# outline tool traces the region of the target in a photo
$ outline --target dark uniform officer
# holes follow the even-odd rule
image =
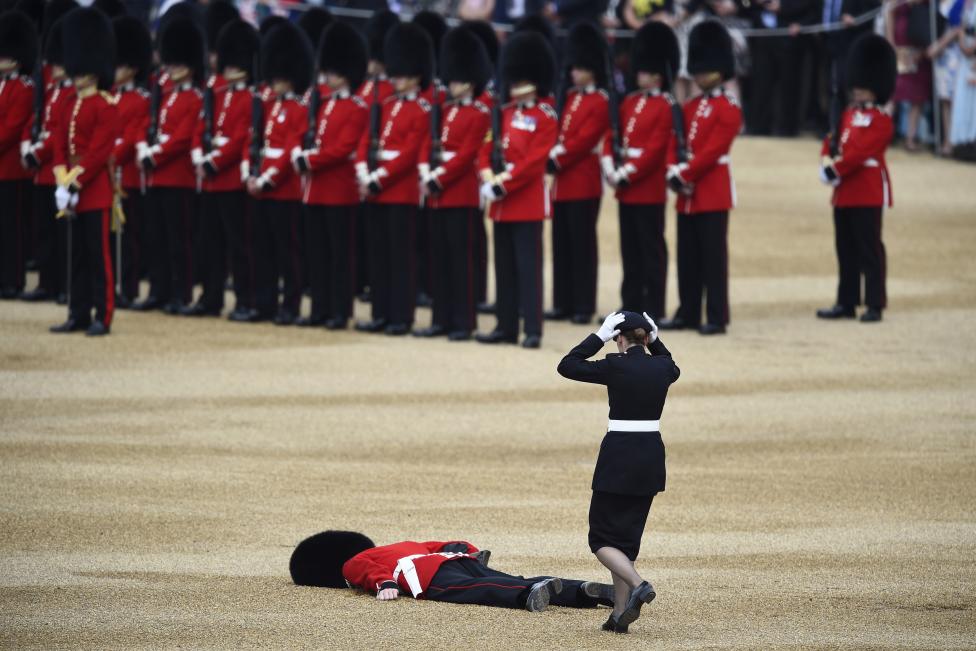
[[[659,429],[659,422],[670,385],[677,380],[680,371],[657,335],[657,327],[651,319],[632,312],[612,313],[596,333],[590,335],[561,360],[557,370],[563,377],[607,386],[610,405],[608,431],[602,443],[592,483],[593,494],[589,514],[589,545],[599,560],[611,571],[616,589],[615,608],[603,629],[623,632],[637,618],[641,605],[652,600],[655,594],[649,583],[643,581],[632,565],[639,552],[641,536],[654,495],[665,489],[665,452]],[[588,361],[612,338],[616,340],[619,354],[608,355],[604,360]],[[645,344],[651,355],[644,354]]]

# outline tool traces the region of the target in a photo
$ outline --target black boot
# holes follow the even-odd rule
[[[850,306],[845,306],[840,304],[836,304],[829,308],[817,309],[816,314],[817,318],[824,319],[833,320],[845,318],[855,318],[855,308]]]
[[[880,322],[882,319],[882,309],[880,308],[869,307],[866,312],[864,312],[860,318],[860,322],[865,323]]]

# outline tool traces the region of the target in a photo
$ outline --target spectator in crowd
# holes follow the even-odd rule
[[[949,139],[951,128],[952,100],[955,88],[956,79],[963,64],[963,58],[958,42],[962,31],[960,27],[965,0],[944,0],[939,8],[940,16],[946,20],[946,29],[927,49],[927,57],[934,62],[935,86],[941,114],[941,124],[944,135],[941,141],[941,154],[947,156],[951,155],[952,149]]]
[[[653,20],[663,22],[673,27],[676,23],[675,8],[675,0],[619,0],[619,11],[622,18],[624,28],[635,30],[639,29],[646,21]]]
[[[919,123],[923,107],[932,98],[932,69],[931,62],[926,55],[924,45],[916,34],[919,29],[913,29],[913,22],[929,20],[928,0],[909,0],[905,3],[889,8],[886,23],[886,36],[895,48],[897,58],[898,74],[895,92],[892,98],[896,105],[906,102],[909,106],[907,130],[905,134],[905,148],[909,151],[917,151],[920,147],[917,140]],[[923,34],[928,34],[928,25],[923,25]]]
[[[963,58],[957,78],[953,97],[950,142],[955,156],[969,160],[976,160],[976,0],[967,0],[962,13],[961,28],[958,37],[959,48]]]
[[[822,24],[827,25],[840,22],[848,28],[825,33],[825,43],[829,74],[829,87],[835,96],[843,97],[845,85],[845,73],[846,55],[851,43],[863,33],[872,31],[873,27],[872,20],[867,20],[857,23],[861,17],[879,9],[881,5],[881,0],[823,0],[822,15]]]

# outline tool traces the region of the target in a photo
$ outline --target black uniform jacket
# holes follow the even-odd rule
[[[574,380],[606,385],[609,399],[609,419],[614,420],[660,420],[669,386],[679,378],[680,370],[659,338],[648,347],[650,355],[640,346],[633,346],[624,353],[608,354],[605,359],[594,361],[587,360],[602,349],[603,343],[597,335],[591,334],[563,358],[557,369],[562,376]],[[630,495],[646,495],[665,490],[665,449],[659,432],[620,432],[608,431],[602,443],[592,483],[593,490]]]

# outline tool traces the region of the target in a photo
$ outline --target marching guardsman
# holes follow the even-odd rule
[[[30,77],[38,54],[38,38],[36,28],[27,15],[18,11],[8,11],[0,15],[0,113],[4,116],[0,124],[0,298],[14,299],[23,291],[25,280],[25,265],[22,230],[24,226],[22,210],[29,187],[31,173],[23,167],[21,157],[21,142],[25,129],[29,129],[34,88]]]
[[[355,324],[358,331],[385,332],[390,335],[403,335],[409,332],[413,322],[416,286],[415,241],[417,213],[420,201],[418,170],[421,152],[429,137],[430,106],[420,95],[432,81],[432,44],[423,29],[410,23],[401,23],[390,29],[384,44],[385,67],[396,92],[384,101],[378,126],[371,124],[360,143],[356,160],[356,172],[361,194],[368,197],[367,218],[372,320]]]
[[[49,4],[45,11],[44,51],[43,58],[49,77],[43,89],[43,104],[38,104],[42,109],[40,115],[34,115],[28,138],[22,145],[24,167],[34,172],[34,184],[32,202],[33,214],[38,233],[38,247],[36,253],[39,283],[35,289],[24,293],[21,298],[28,301],[55,300],[62,302],[65,295],[66,233],[65,222],[55,218],[56,210],[54,203],[55,180],[53,170],[53,142],[50,134],[56,130],[66,105],[73,101],[75,96],[71,80],[65,76],[62,38],[63,16],[78,6],[73,0]],[[35,84],[43,81],[37,77]],[[33,124],[40,118],[40,125]]]
[[[395,92],[385,72],[383,49],[385,37],[389,30],[400,22],[396,14],[388,10],[375,11],[364,27],[369,50],[368,76],[356,93],[370,106],[370,119],[371,123],[379,119],[383,101]],[[357,213],[356,242],[356,294],[363,299],[368,301],[369,269],[367,238],[367,202],[362,202]]]
[[[145,177],[136,160],[137,144],[144,140],[149,125],[150,97],[143,85],[148,81],[152,63],[152,47],[151,36],[142,22],[132,16],[120,16],[113,21],[116,49],[115,98],[121,129],[113,150],[113,163],[115,170],[116,193],[120,196],[125,221],[122,232],[121,253],[121,279],[116,280],[120,289],[116,298],[116,308],[127,308],[138,297],[143,255],[142,247],[145,209],[144,202]]]
[[[194,137],[194,148],[191,154],[202,182],[203,202],[201,232],[202,238],[200,268],[204,291],[196,302],[181,312],[188,316],[219,316],[223,309],[228,257],[231,263],[235,306],[228,319],[234,321],[250,321],[252,314],[253,272],[248,235],[251,229],[249,212],[246,206],[246,196],[240,170],[251,124],[251,95],[248,83],[259,46],[257,31],[249,24],[237,17],[225,23],[215,40],[215,76],[221,80],[222,86],[208,88],[205,98],[204,116]]]
[[[211,72],[206,82],[206,88],[211,90],[215,94],[223,93],[228,82],[222,75],[217,64],[217,43],[220,33],[227,24],[240,18],[239,11],[232,0],[213,0],[206,5],[204,12],[204,26],[206,38],[206,47],[208,54],[208,68]]]
[[[54,157],[56,182],[56,206],[64,218],[74,220],[69,229],[72,272],[68,320],[50,330],[56,334],[86,329],[89,336],[107,335],[110,331],[114,308],[114,279],[109,244],[110,220],[114,197],[110,158],[119,132],[119,120],[113,96],[107,92],[115,80],[114,35],[111,22],[101,11],[93,8],[78,8],[62,18],[66,74],[73,80],[77,96],[67,107],[54,135]]]
[[[622,310],[640,313],[646,311],[655,319],[664,317],[668,255],[664,232],[665,218],[667,160],[674,127],[672,114],[682,111],[670,94],[672,81],[676,76],[680,60],[679,44],[673,30],[663,22],[649,21],[638,30],[632,43],[631,64],[638,90],[627,96],[620,108],[621,141],[619,160],[614,160],[611,139],[605,142],[602,161],[606,179],[616,190],[619,213],[620,246],[623,275],[621,290]]]
[[[162,309],[168,314],[177,314],[191,301],[193,286],[192,224],[197,176],[191,156],[193,141],[202,107],[202,94],[194,84],[202,80],[205,61],[204,35],[198,25],[188,18],[176,17],[167,21],[160,36],[160,58],[169,79],[170,88],[161,99],[158,115],[151,115],[147,138],[137,144],[137,159],[148,179],[146,206],[153,245],[150,260],[150,294],[145,300],[132,306],[138,310]]]
[[[860,322],[879,322],[886,304],[886,253],[881,237],[883,207],[892,205],[890,177],[885,160],[885,153],[894,131],[892,119],[882,109],[894,90],[897,71],[895,52],[887,40],[876,34],[865,34],[854,42],[848,55],[846,81],[852,101],[841,117],[839,125],[834,126],[836,136],[828,135],[823,146],[821,180],[833,187],[835,242],[839,271],[837,298],[834,306],[817,311],[817,317],[825,319],[854,318],[856,306],[861,304],[861,276],[864,276],[864,302],[867,308],[860,318]]]
[[[677,262],[680,305],[673,319],[660,323],[662,329],[697,329],[701,335],[724,334],[729,320],[728,293],[728,246],[727,239],[729,211],[735,204],[735,194],[730,165],[730,148],[741,127],[742,113],[735,99],[724,90],[723,83],[734,77],[734,63],[731,38],[723,25],[713,19],[696,24],[689,36],[688,69],[702,93],[684,104],[686,156],[677,142],[667,176],[669,187],[677,193]],[[703,288],[706,295],[706,323],[701,323]]]
[[[576,324],[589,324],[596,307],[598,254],[596,226],[603,189],[600,171],[599,153],[609,126],[609,103],[606,86],[614,80],[607,79],[608,61],[608,46],[603,36],[593,24],[579,22],[569,33],[564,66],[570,69],[572,85],[564,98],[557,143],[550,153],[547,170],[555,176],[552,227],[553,286],[553,309],[546,313],[546,318],[557,320],[569,319]]]
[[[442,107],[439,134],[434,132],[421,168],[421,179],[431,213],[431,257],[433,288],[432,323],[430,327],[413,332],[416,336],[428,337],[446,335],[450,341],[468,340],[476,326],[475,287],[477,249],[475,233],[481,227],[482,213],[479,193],[478,154],[490,127],[490,113],[488,108],[475,99],[481,95],[493,69],[481,40],[466,27],[457,27],[448,32],[442,43],[440,63],[441,78],[448,85],[451,98]]]
[[[285,22],[271,29],[261,41],[261,76],[270,86],[272,97],[265,107],[260,166],[256,169],[249,164],[248,192],[258,200],[254,224],[255,301],[256,314],[253,320],[273,319],[275,325],[292,325],[298,319],[303,286],[299,226],[301,214],[301,178],[290,162],[291,151],[300,146],[308,124],[307,109],[300,98],[312,82],[313,62],[312,48],[305,33],[294,24]],[[279,305],[279,278],[284,279],[284,294]]]
[[[311,288],[311,315],[303,320],[303,324],[324,326],[331,330],[345,329],[352,314],[355,289],[356,215],[361,201],[352,158],[367,127],[369,112],[367,103],[355,94],[367,72],[367,46],[361,35],[346,23],[334,22],[324,31],[318,54],[318,67],[326,82],[326,92],[322,94],[310,148],[294,151],[292,157],[296,169],[307,176],[303,199],[305,206],[305,240]]]
[[[556,142],[558,131],[557,117],[551,106],[538,100],[549,94],[555,71],[554,57],[548,42],[539,34],[529,31],[512,34],[502,52],[501,68],[505,86],[499,89],[502,94],[507,90],[512,101],[503,107],[499,104],[493,109],[491,141],[485,143],[479,155],[482,197],[491,202],[490,217],[493,222],[496,284],[496,326],[492,332],[475,336],[480,343],[518,343],[520,311],[524,322],[525,337],[521,345],[526,348],[540,348],[542,332],[542,242],[543,222],[549,215],[549,192],[544,178],[549,154]]]

